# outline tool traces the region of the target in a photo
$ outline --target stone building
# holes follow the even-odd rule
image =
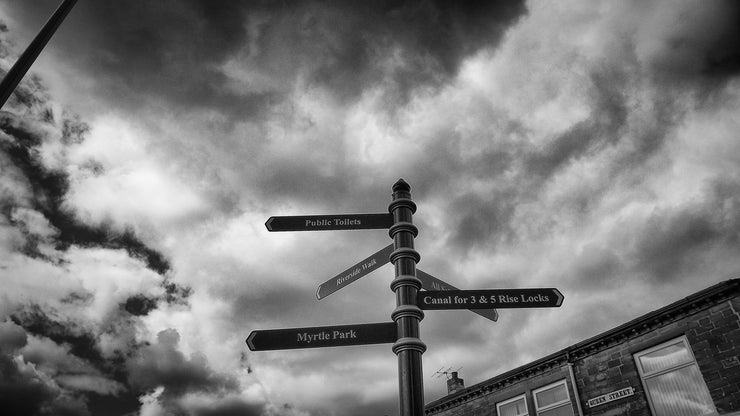
[[[740,279],[733,279],[715,285],[593,337],[472,386],[459,388],[442,398],[426,405],[425,412],[427,416],[520,416],[524,415],[561,416],[649,416],[740,415]]]

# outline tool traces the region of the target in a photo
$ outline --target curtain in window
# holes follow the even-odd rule
[[[712,400],[703,384],[703,379],[697,366],[693,364],[667,373],[646,379],[645,382],[652,401],[656,416],[691,416],[716,415]]]
[[[692,357],[685,345],[679,339],[679,342],[664,347],[646,354],[642,355],[639,359],[644,375],[648,375],[686,363],[693,361]]]

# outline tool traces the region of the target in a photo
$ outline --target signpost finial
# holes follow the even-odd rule
[[[410,185],[401,178],[399,178],[399,180],[394,184],[392,188],[394,192],[402,191],[409,192],[410,190]]]

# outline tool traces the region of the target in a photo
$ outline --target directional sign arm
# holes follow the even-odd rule
[[[251,351],[280,350],[287,349],[313,348],[391,343],[397,341],[397,328],[395,322],[314,327],[278,329],[270,330],[256,330],[251,332],[246,340],[247,345]]]
[[[393,250],[393,244],[390,244],[367,258],[354,265],[323,283],[319,285],[316,294],[317,299],[320,300],[346,286],[389,262],[390,255]]]
[[[417,297],[417,303],[420,308],[425,310],[474,309],[513,308],[559,307],[564,299],[562,293],[554,288],[526,288],[524,289],[499,289],[477,290],[439,290],[422,292]]]
[[[337,230],[381,229],[388,229],[393,223],[393,219],[390,213],[379,213],[377,214],[347,214],[325,215],[291,216],[272,216],[266,221],[265,225],[268,231],[272,232],[281,231],[314,231]]]

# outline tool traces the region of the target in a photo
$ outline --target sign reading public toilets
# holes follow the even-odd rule
[[[417,293],[417,305],[424,310],[471,309],[518,308],[557,307],[561,306],[564,297],[560,291],[554,288],[535,288],[531,289],[505,289],[471,290],[426,291]]]
[[[258,351],[345,346],[390,343],[397,341],[397,328],[395,322],[382,323],[361,324],[332,326],[294,328],[267,330],[253,330],[245,341],[251,351]]]
[[[389,213],[380,213],[378,214],[348,214],[326,215],[292,216],[272,216],[266,221],[265,225],[268,231],[272,232],[279,231],[308,231],[341,230],[378,229],[388,229],[393,223],[393,216]]]

